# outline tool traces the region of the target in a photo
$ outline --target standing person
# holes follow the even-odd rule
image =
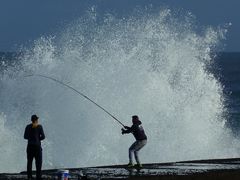
[[[32,115],[31,118],[32,123],[26,126],[24,135],[24,139],[26,139],[28,140],[27,151],[27,171],[28,179],[32,179],[32,166],[33,158],[35,158],[36,170],[36,176],[37,180],[40,180],[41,178],[42,159],[42,152],[41,141],[45,139],[45,135],[42,127],[38,122],[39,117],[36,115]]]
[[[137,163],[136,167],[141,168],[142,166],[139,159],[138,155],[138,151],[143,147],[146,145],[147,141],[147,137],[142,126],[141,127],[142,122],[139,119],[137,115],[133,115],[135,116],[132,116],[132,121],[133,125],[131,127],[125,126],[124,127],[125,129],[122,128],[122,134],[130,133],[134,133],[133,134],[136,140],[130,147],[129,150],[129,162],[128,167],[134,167],[132,157],[134,152],[135,159]]]

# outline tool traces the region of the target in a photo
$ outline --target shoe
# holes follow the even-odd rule
[[[142,168],[143,167],[142,164],[137,164],[133,167],[138,168]]]
[[[130,163],[126,166],[129,168],[135,167],[134,166],[134,164],[132,163]]]

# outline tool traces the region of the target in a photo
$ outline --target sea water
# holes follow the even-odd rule
[[[211,158],[239,157],[239,140],[230,124],[234,122],[231,113],[233,109],[239,114],[237,107],[240,101],[231,101],[231,87],[234,76],[230,78],[228,85],[224,84],[226,66],[215,70],[216,62],[220,57],[215,52],[221,50],[221,42],[225,37],[226,27],[197,27],[195,19],[191,13],[177,14],[168,9],[163,9],[153,14],[147,11],[134,13],[130,16],[122,18],[109,14],[100,17],[96,11],[90,11],[84,16],[74,21],[60,30],[61,32],[48,37],[41,37],[34,42],[31,47],[22,49],[22,53],[15,57],[4,54],[1,60],[0,85],[0,172],[15,172],[26,170],[26,148],[27,142],[23,138],[25,126],[30,122],[31,114],[37,114],[46,134],[46,139],[42,142],[43,150],[43,169],[52,168],[75,167],[128,163],[128,148],[134,141],[133,135],[121,135],[121,125],[100,109],[68,88],[62,86],[53,81],[39,77],[23,77],[29,74],[41,74],[55,78],[77,89],[105,108],[120,120],[125,125],[131,125],[131,115],[139,115],[148,137],[148,143],[140,152],[141,163],[148,163]],[[239,96],[239,85],[235,79],[236,89]],[[231,66],[227,56],[224,60],[226,64]],[[238,103],[234,109],[231,103]]]

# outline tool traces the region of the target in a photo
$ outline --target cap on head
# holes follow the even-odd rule
[[[133,115],[132,118],[133,119],[135,120],[139,120],[139,117],[137,115]]]
[[[40,118],[38,116],[34,114],[34,115],[31,116],[31,121],[34,122],[38,120]]]
[[[137,115],[133,115],[132,118],[132,122],[135,123],[139,121],[139,117]]]

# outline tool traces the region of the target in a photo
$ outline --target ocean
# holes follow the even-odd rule
[[[75,167],[119,164],[128,163],[128,148],[134,141],[133,136],[121,134],[121,125],[111,117],[96,106],[69,89],[47,79],[39,77],[25,77],[30,74],[41,74],[55,78],[80,91],[108,110],[125,125],[131,125],[131,115],[139,115],[148,138],[148,143],[140,152],[141,162],[147,163],[216,158],[232,158],[240,156],[240,126],[239,122],[240,112],[239,108],[240,102],[240,53],[217,53],[220,45],[225,36],[226,31],[225,27],[221,28],[207,27],[202,29],[200,34],[194,24],[195,19],[189,14],[179,17],[166,8],[156,15],[142,13],[121,19],[109,14],[100,21],[93,12],[66,26],[61,33],[48,37],[41,37],[19,53],[0,53],[0,172],[17,172],[26,169],[26,142],[23,138],[24,127],[29,123],[32,114],[37,114],[45,131],[46,138],[43,142],[44,168],[52,168]]]
[[[240,67],[240,53],[237,52],[233,53],[227,52],[229,53],[220,53],[218,57],[217,57],[215,61],[215,65],[218,70],[214,72],[216,77],[218,78],[224,88],[223,89],[225,101],[226,101],[225,104],[227,108],[227,123],[229,126],[233,131],[235,135],[239,137],[240,133],[240,107]]]

